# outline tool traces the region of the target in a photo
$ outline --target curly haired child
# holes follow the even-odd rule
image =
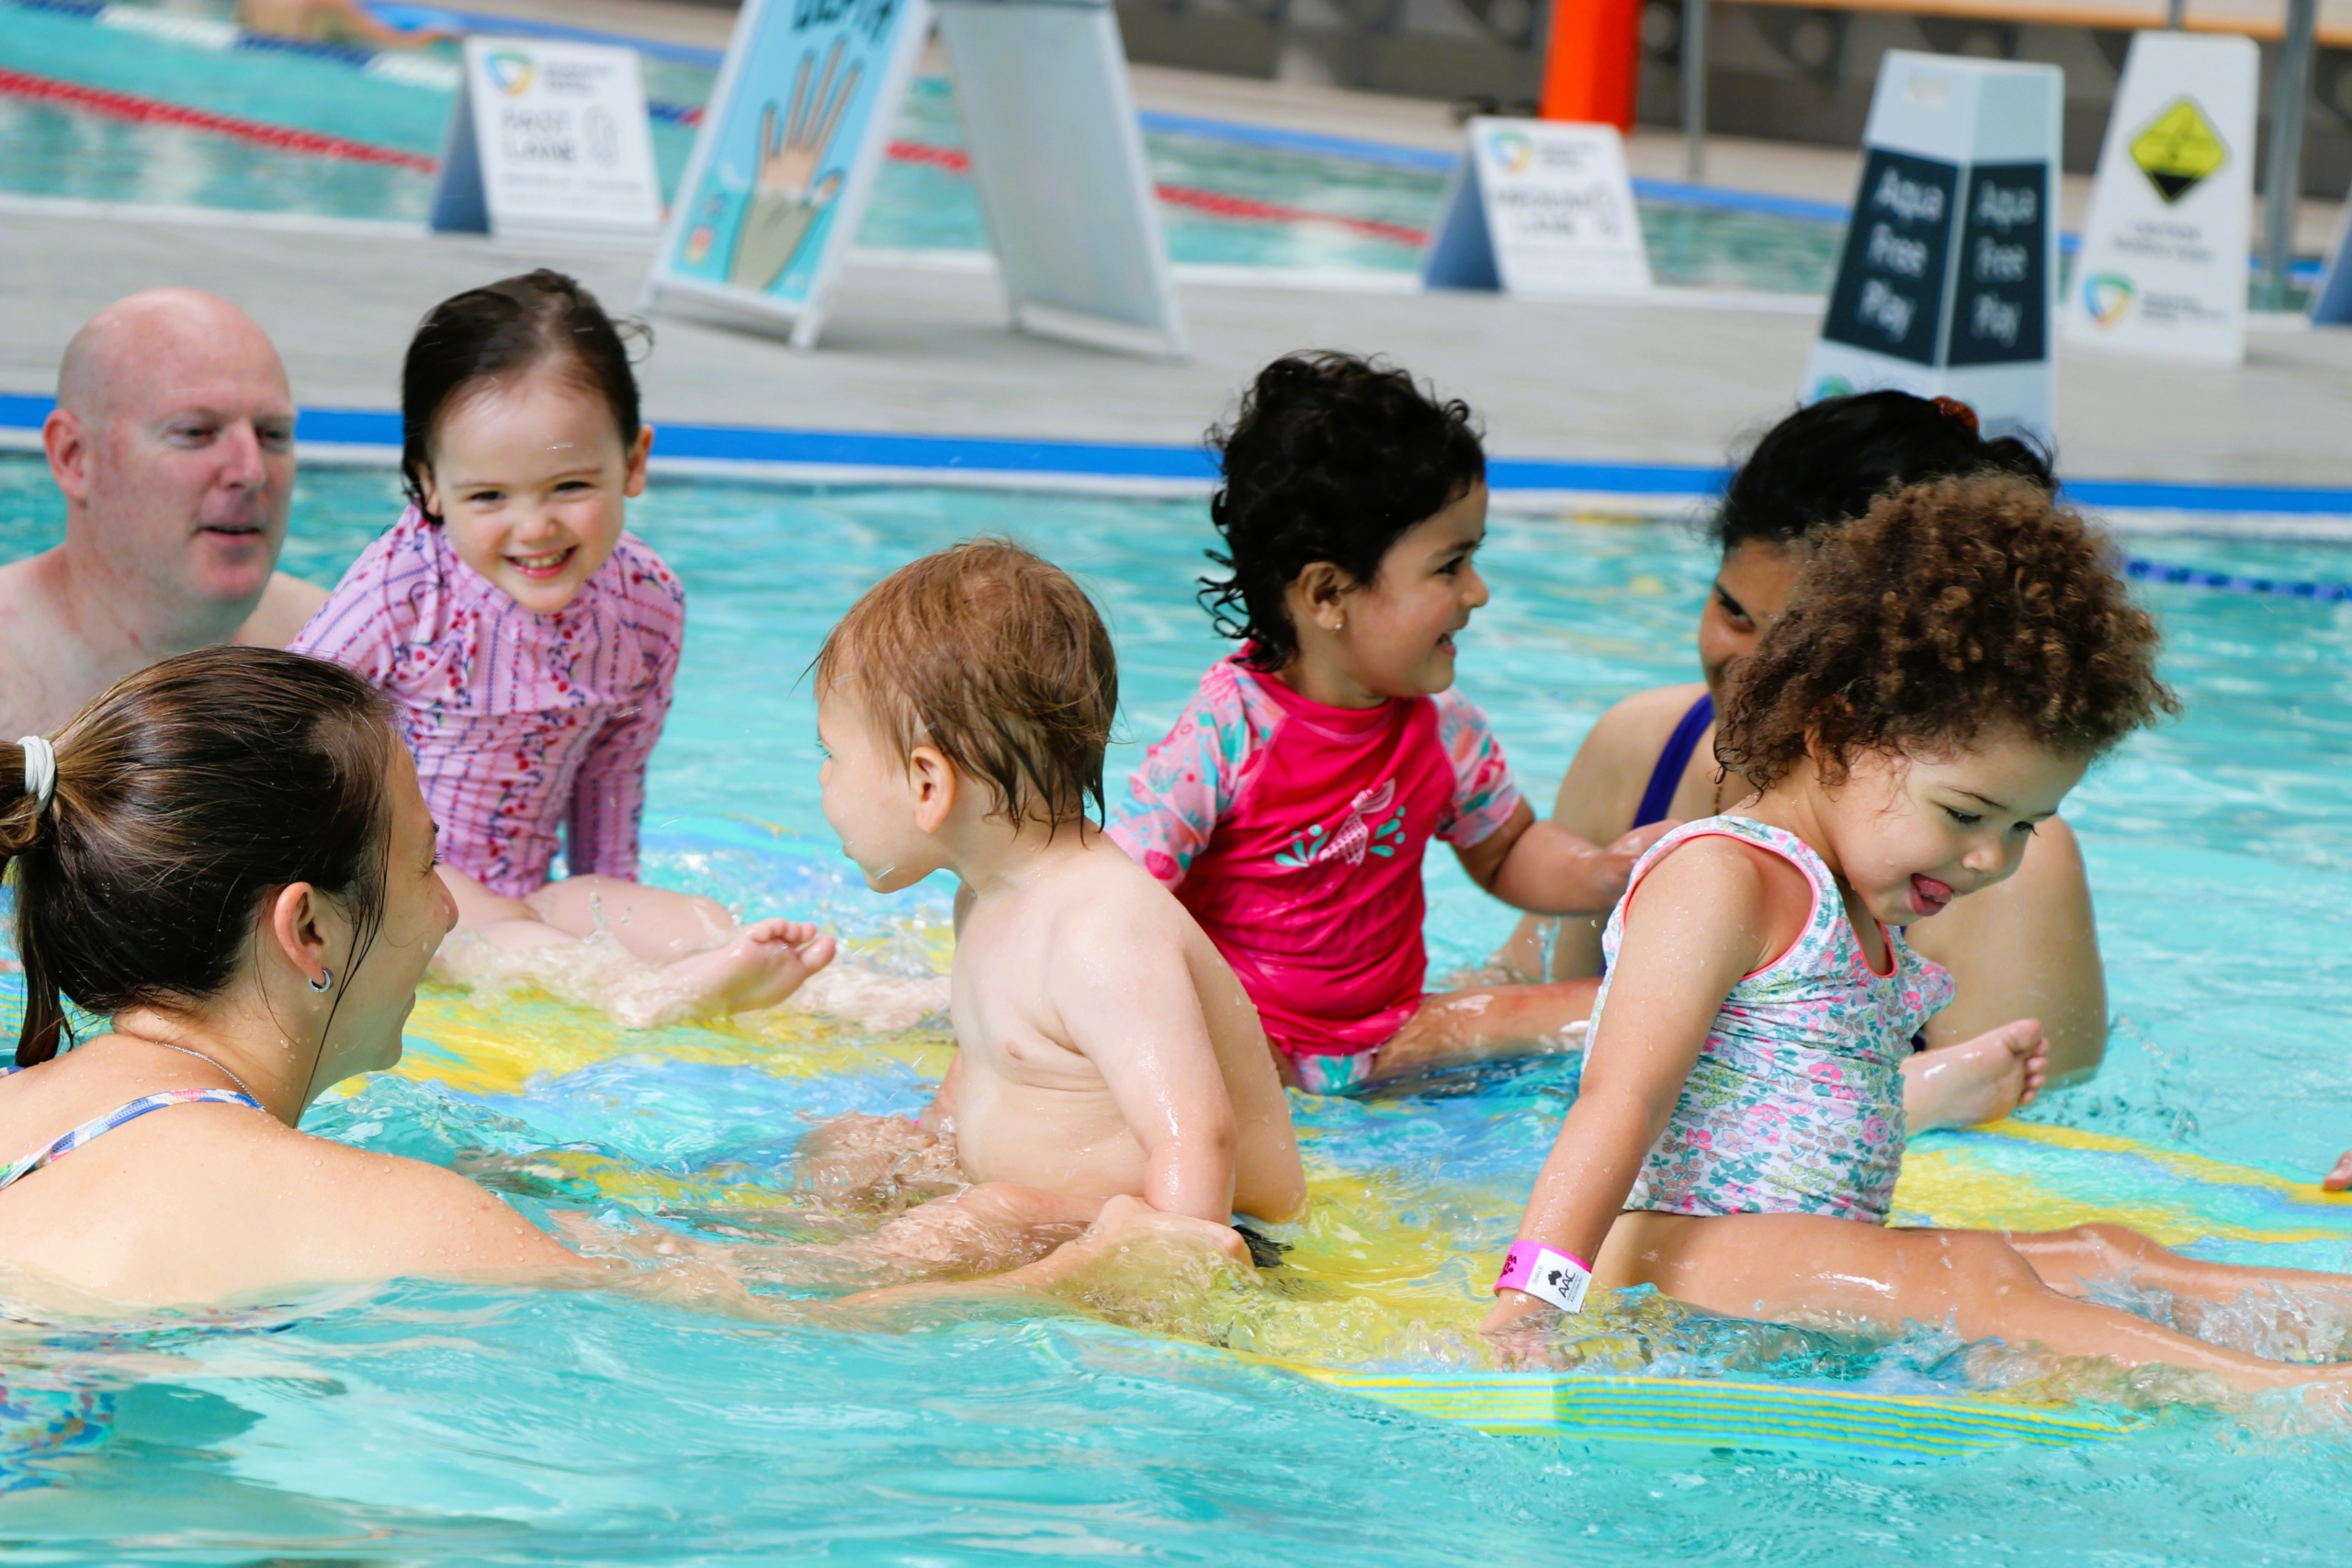
[[[1225,479],[1211,506],[1228,575],[1205,585],[1218,628],[1243,646],[1204,675],[1195,697],[1131,781],[1131,798],[1110,822],[1111,836],[1183,901],[1246,986],[1293,1082],[1329,1094],[1444,1063],[1556,1048],[1590,1007],[1592,980],[1425,996],[1423,851],[1432,837],[1452,844],[1474,882],[1509,904],[1547,915],[1605,910],[1622,889],[1634,856],[1667,829],[1648,827],[1602,849],[1532,815],[1479,709],[1454,689],[1455,637],[1489,596],[1474,561],[1486,530],[1485,457],[1466,405],[1428,396],[1406,372],[1338,353],[1281,358],[1260,374],[1230,429],[1212,434]]]
[[[2104,542],[2036,483],[1983,474],[1902,490],[1824,540],[1753,656],[1734,668],[1716,750],[1721,763],[1757,789],[1728,813],[1684,824],[1645,853],[1604,936],[1610,967],[1593,1022],[1580,1089],[1545,1163],[1500,1280],[1488,1331],[1539,1329],[1553,1312],[1580,1310],[1586,1285],[1646,1285],[1703,1309],[1750,1317],[1952,1325],[1965,1338],[2033,1342],[2058,1353],[2201,1370],[2241,1390],[2352,1379],[2352,1367],[2289,1365],[2216,1346],[2086,1297],[2099,1281],[2124,1279],[2195,1302],[2226,1303],[2253,1284],[2352,1286],[2352,1278],[2190,1260],[2122,1226],[2096,1224],[2048,1235],[1890,1228],[1885,1223],[1905,1139],[1900,1070],[1918,1023],[1951,998],[1951,976],[1910,950],[1901,930],[2013,874],[2037,824],[2048,821],[2093,761],[2177,704],[2155,675],[2156,627],[2130,600]]]

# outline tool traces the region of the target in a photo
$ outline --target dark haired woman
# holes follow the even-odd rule
[[[81,1311],[228,1301],[299,1286],[421,1275],[584,1281],[627,1277],[571,1253],[498,1199],[449,1170],[302,1134],[295,1125],[314,1097],[342,1079],[394,1065],[416,987],[457,914],[435,865],[435,827],[382,699],[352,673],[277,650],[224,647],[167,660],[110,689],[51,740],[0,744],[0,856],[12,863],[28,1009],[14,1068],[0,1077],[0,1150],[19,1156],[0,1174],[0,1274],[13,1310]],[[1123,1204],[1106,1211],[1091,1239],[1002,1280],[1012,1286],[1045,1285],[1084,1267],[1121,1235],[1246,1255],[1230,1231]],[[112,1027],[61,1055],[62,998],[112,1020]],[[694,1280],[718,1303],[757,1311],[726,1278],[705,1271]]]
[[[1750,652],[1784,604],[1800,570],[1823,536],[1866,513],[1876,496],[1924,479],[1984,472],[2008,474],[2050,491],[2056,483],[2041,457],[2015,438],[1984,442],[1964,406],[1891,391],[1827,400],[1794,412],[1767,434],[1733,477],[1713,526],[1722,561],[1699,623],[1697,641],[1703,682],[1647,691],[1618,703],[1593,726],[1561,784],[1554,818],[1572,830],[1601,838],[1650,823],[1711,817],[1747,794],[1747,782],[1724,774],[1715,761],[1716,711],[1731,666]],[[1964,1123],[2004,1113],[2030,1088],[2019,1021],[2039,1021],[2052,1081],[2089,1076],[2100,1063],[2107,1030],[2106,996],[2084,865],[2072,830],[2055,818],[2042,826],[2016,876],[1919,927],[1916,946],[1953,973],[1957,999],[1925,1025],[1926,1052],[1911,1069],[1913,1127]],[[1524,920],[1505,955],[1506,972],[1560,980],[1600,974],[1600,920],[1564,919],[1547,966],[1539,923]]]
[[[1589,1006],[1590,982],[1424,996],[1422,854],[1432,837],[1452,844],[1472,879],[1509,904],[1543,912],[1604,910],[1617,897],[1634,856],[1663,829],[1627,836],[1605,850],[1532,817],[1480,711],[1454,690],[1454,637],[1488,596],[1473,559],[1486,531],[1485,457],[1464,404],[1435,400],[1406,373],[1341,354],[1282,358],[1260,374],[1231,428],[1216,435],[1225,479],[1211,506],[1229,576],[1207,585],[1218,627],[1243,646],[1212,668],[1171,734],[1150,752],[1108,829],[1131,856],[1176,891],[1247,988],[1293,1082],[1329,1094],[1445,1062],[1560,1047]]]
[[[453,949],[458,973],[530,978],[640,1024],[689,1012],[742,1010],[777,1004],[833,956],[834,942],[806,925],[770,919],[741,928],[716,903],[637,884],[645,769],[669,707],[684,635],[684,592],[658,555],[623,529],[625,500],[643,491],[650,438],[621,334],[592,297],[566,276],[543,270],[455,295],[428,312],[408,351],[403,374],[403,472],[411,504],[393,527],[366,550],[291,647],[352,668],[390,696],[444,838],[442,853],[469,942]],[[601,929],[640,962],[629,966],[577,951]],[[548,881],[560,830],[569,876]]]
[[[2184,1258],[2125,1227],[2098,1224],[2048,1235],[1902,1228],[1886,1223],[1905,1136],[1900,1069],[1917,1023],[1950,998],[1952,977],[1905,940],[2014,874],[2031,840],[2095,760],[2177,704],[2155,676],[2156,630],[2111,567],[2108,547],[2034,480],[1980,474],[1900,490],[1822,542],[1758,648],[1731,671],[1719,754],[1755,787],[1735,809],[1683,824],[1645,855],[1605,933],[1610,972],[1596,1010],[1580,1088],[1535,1186],[1487,1327],[1537,1328],[1582,1305],[1586,1285],[1647,1286],[1703,1310],[1766,1320],[1857,1321],[1894,1334],[1918,1323],[2056,1354],[2194,1369],[2238,1390],[2352,1382],[2352,1364],[2299,1365],[2224,1348],[2094,1298],[2112,1290],[2158,1291],[2186,1321],[2258,1287],[2344,1289],[2346,1277]]]

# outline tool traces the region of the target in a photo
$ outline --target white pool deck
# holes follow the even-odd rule
[[[760,333],[665,314],[643,378],[656,423],[1174,446],[1194,443],[1266,360],[1289,350],[1328,346],[1386,355],[1477,408],[1498,457],[1710,467],[1793,404],[1818,312],[1804,300],[1684,297],[1655,304],[1569,302],[1195,279],[1179,285],[1193,352],[1182,365],[1123,357],[1011,333],[993,275],[971,261],[853,260],[822,345],[804,355]],[[213,290],[250,310],[277,342],[303,406],[391,410],[400,355],[420,313],[447,294],[534,265],[572,270],[614,307],[633,308],[646,273],[646,252],[425,236],[385,227],[240,223],[217,215],[117,214],[17,201],[0,205],[0,394],[47,394],[66,339],[97,308],[132,290],[168,283]],[[2062,470],[2077,479],[2352,490],[2352,332],[2273,326],[2254,335],[2247,364],[2233,371],[2161,364],[2061,347],[2058,442]],[[1145,107],[1434,147],[1453,142],[1441,105],[1142,69],[1136,85]],[[1725,185],[1842,199],[1850,192],[1851,155],[1747,143],[1719,146],[1713,172]],[[594,26],[635,17],[687,42],[724,37],[718,13],[598,0]],[[1637,139],[1635,166],[1670,178],[1679,151],[1672,137]],[[546,0],[480,0],[525,12]],[[2322,230],[2335,215],[2315,208],[2306,223]]]

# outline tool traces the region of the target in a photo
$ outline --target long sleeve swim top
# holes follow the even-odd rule
[[[1274,677],[1251,671],[1237,657],[1213,666],[1167,739],[1152,749],[1108,826],[1111,836],[1136,861],[1175,891],[1238,974],[1275,1043],[1296,1055],[1355,1054],[1384,1043],[1419,1004],[1424,971],[1422,855],[1432,836],[1461,847],[1480,842],[1509,820],[1521,799],[1483,712],[1455,690],[1357,710],[1313,703]]]
[[[291,648],[351,668],[392,698],[400,731],[415,758],[422,789],[440,828],[442,858],[496,892],[519,898],[545,885],[561,829],[570,872],[635,878],[647,764],[671,704],[684,628],[684,590],[654,551],[628,533],[566,608],[546,616],[528,610],[460,560],[442,529],[412,508],[361,555]]]

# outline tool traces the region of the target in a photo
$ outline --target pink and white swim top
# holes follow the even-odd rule
[[[1422,855],[1431,837],[1467,846],[1492,835],[1515,811],[1521,799],[1482,711],[1454,691],[1353,710],[1308,701],[1276,678],[1248,671],[1237,655],[1212,667],[1170,735],[1150,751],[1108,830],[1127,853],[1173,889],[1238,976],[1276,1045],[1292,1055],[1351,1055],[1373,1050],[1394,1035],[1420,1002],[1425,968]]]
[[[502,896],[524,897],[545,885],[561,827],[570,872],[635,879],[646,767],[668,711],[684,639],[684,592],[652,549],[628,533],[565,608],[547,616],[528,610],[459,559],[441,527],[411,508],[360,556],[290,648],[347,667],[389,694],[441,835],[441,857]]]
[[[1743,977],[1727,994],[1664,1132],[1648,1155],[1624,1208],[1698,1215],[1807,1213],[1881,1224],[1887,1216],[1906,1140],[1901,1070],[1916,1031],[1953,998],[1950,972],[1911,950],[1899,929],[1885,929],[1890,971],[1872,969],[1834,878],[1818,854],[1793,833],[1747,818],[1724,815],[1688,823],[1665,836],[1640,859],[1603,934],[1608,970],[1594,1008],[1589,1050],[1609,1050],[1604,1013],[1632,893],[1651,866],[1692,839],[1730,837],[1781,856],[1804,874],[1813,890],[1809,919],[1794,942],[1772,963]]]

